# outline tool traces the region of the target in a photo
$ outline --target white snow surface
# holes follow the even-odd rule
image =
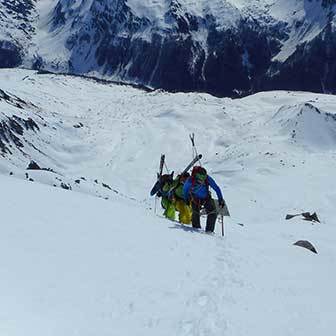
[[[204,94],[171,94],[159,91],[148,93],[131,87],[98,83],[92,80],[67,76],[41,75],[29,70],[0,70],[0,89],[30,103],[21,108],[0,99],[1,122],[13,115],[32,118],[40,127],[40,132],[24,131],[25,146],[21,150],[11,147],[12,154],[0,156],[1,209],[0,256],[0,331],[4,336],[49,335],[191,335],[245,335],[332,335],[334,330],[336,257],[335,189],[336,125],[335,117],[336,97],[311,93],[282,91],[261,93],[238,100],[220,99]],[[157,216],[154,212],[154,201],[148,194],[155,180],[160,154],[165,152],[169,169],[180,172],[192,157],[188,134],[195,132],[197,150],[204,155],[203,164],[221,187],[231,212],[231,218],[225,218],[225,237],[221,237],[221,227],[217,225],[215,236],[204,234],[159,217],[162,212],[157,203]],[[317,212],[322,223],[305,222],[298,217],[286,222],[286,213],[299,213],[305,211]],[[25,181],[25,168],[31,158],[55,171],[27,171],[34,182]],[[316,247],[318,254],[292,244],[299,240],[308,240]],[[58,177],[72,186],[73,192],[52,187]],[[101,180],[109,185],[119,193],[101,187]],[[84,175],[86,180],[77,185],[74,180]],[[74,128],[80,122],[84,127]]]

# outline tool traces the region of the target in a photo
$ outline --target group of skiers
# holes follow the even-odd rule
[[[174,179],[173,174],[160,175],[156,183],[151,191],[152,196],[156,195],[161,198],[161,204],[164,209],[164,216],[171,220],[175,220],[175,212],[179,212],[179,222],[183,224],[192,224],[193,228],[201,229],[200,218],[201,207],[204,207],[207,214],[207,219],[205,232],[214,232],[217,215],[217,211],[214,199],[211,197],[210,188],[215,191],[218,199],[218,205],[224,208],[224,200],[221,190],[212,177],[208,175],[206,169],[200,166],[194,166],[191,175],[187,172],[182,173]]]

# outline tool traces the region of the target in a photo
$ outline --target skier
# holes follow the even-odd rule
[[[161,205],[165,210],[163,215],[167,218],[171,220],[175,220],[175,211],[179,211],[179,222],[185,224],[191,224],[191,220],[192,214],[191,207],[185,203],[183,196],[183,189],[184,183],[190,175],[190,174],[186,172],[177,176],[174,180],[173,178],[173,174],[162,175],[154,186],[151,192],[152,196],[156,194],[157,196],[162,197],[161,201]]]
[[[223,197],[221,191],[219,187],[213,179],[209,176],[204,168],[199,166],[195,166],[192,171],[192,176],[188,178],[184,185],[183,190],[183,195],[187,204],[191,202],[192,210],[192,224],[193,228],[201,228],[200,221],[200,211],[203,205],[207,213],[206,232],[213,232],[215,228],[215,225],[217,217],[217,212],[216,208],[215,203],[211,195],[209,188],[210,187],[216,192],[219,204],[219,206],[224,207],[224,202]]]
[[[190,176],[189,172],[185,172],[179,175],[178,175],[176,179],[174,180],[172,189],[170,191],[169,196],[172,200],[175,208],[179,213],[179,222],[183,224],[191,224],[192,214],[191,208],[190,205],[186,204],[186,203],[183,196],[183,189],[185,182]]]
[[[151,196],[158,195],[156,196],[161,197],[161,204],[162,206],[165,210],[163,215],[167,218],[171,220],[175,220],[175,208],[171,195],[171,189],[172,189],[174,185],[173,186],[174,181],[173,176],[174,173],[170,174],[166,174],[159,177],[159,179],[154,186],[151,191]]]
[[[158,197],[162,197],[161,204],[164,209],[165,209],[164,214],[165,217],[171,220],[175,220],[175,210],[179,211],[179,219],[180,223],[186,224],[190,224],[191,222],[192,213],[190,205],[185,203],[183,191],[183,187],[185,182],[189,177],[191,175],[187,172],[194,164],[202,158],[201,154],[197,155],[187,166],[179,176],[174,180],[173,177],[174,173],[162,175],[162,171],[165,163],[165,155],[162,153],[160,161],[160,166],[158,175],[158,179],[152,189],[150,193],[151,196],[157,195]]]

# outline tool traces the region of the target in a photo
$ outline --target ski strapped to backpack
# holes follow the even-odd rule
[[[159,172],[157,174],[157,181],[153,187],[150,193],[151,197],[152,196],[156,195],[159,190],[160,190],[161,184],[161,179],[163,171],[165,160],[165,155],[163,154],[162,153],[160,159]]]
[[[159,190],[160,190],[162,183],[161,179],[163,175],[162,174],[163,169],[165,161],[165,156],[163,153],[161,156],[159,173],[157,175],[157,181],[151,191],[150,194],[152,196],[156,195]],[[191,161],[183,171],[181,174],[182,175],[189,171],[189,169],[195,165],[195,163],[199,161],[202,157],[202,156],[203,155],[199,154]],[[173,174],[174,173],[170,174],[173,175]]]
[[[157,179],[160,179],[161,175],[162,176],[165,160],[165,154],[161,154],[160,163],[159,169],[159,173],[157,175]]]
[[[198,162],[202,157],[202,154],[200,154],[196,156],[188,165],[182,172],[181,175],[182,175],[189,171],[191,167],[193,167],[197,161]]]

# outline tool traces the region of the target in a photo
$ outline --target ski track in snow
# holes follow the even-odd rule
[[[285,335],[332,335],[335,295],[334,286],[336,262],[334,212],[336,183],[332,176],[336,166],[336,127],[335,114],[336,98],[332,96],[299,92],[267,92],[237,100],[215,98],[205,94],[170,94],[159,91],[148,93],[124,86],[98,84],[94,81],[66,76],[41,75],[25,70],[1,70],[0,89],[36,105],[21,109],[0,100],[2,122],[14,114],[39,121],[40,132],[24,131],[25,145],[21,151],[12,146],[13,155],[2,156],[0,162],[2,193],[3,220],[0,247],[0,265],[4,265],[0,278],[0,294],[7,310],[0,310],[0,330],[9,335],[75,335],[151,335],[208,336]],[[152,209],[154,201],[147,196],[154,181],[161,153],[166,153],[168,168],[179,172],[192,159],[188,133],[196,134],[197,150],[204,155],[202,162],[221,186],[232,215],[232,219],[225,219],[226,236],[221,238],[219,225],[214,236],[200,233],[154,215]],[[31,158],[58,173],[28,171],[37,183],[53,185],[57,176],[71,184],[74,190],[88,195],[66,191],[17,180],[25,178],[25,168]],[[299,213],[304,211],[317,211],[322,224],[314,224],[296,219],[284,221],[285,213]],[[318,255],[291,245],[299,239],[308,239],[317,247]],[[100,188],[102,180],[120,193]],[[88,180],[77,185],[72,181],[84,175]],[[110,197],[108,202],[90,196]],[[80,122],[84,127],[73,128]],[[28,142],[42,151],[36,151]]]

